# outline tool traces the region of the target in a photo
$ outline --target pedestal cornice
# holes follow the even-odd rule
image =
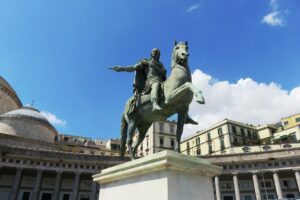
[[[107,183],[127,178],[157,171],[171,169],[171,170],[180,171],[187,173],[191,173],[195,174],[204,175],[211,177],[215,176],[221,173],[222,168],[211,164],[207,161],[203,159],[195,157],[185,155],[175,152],[166,150],[155,154],[132,161],[115,166],[107,169],[102,170],[102,173],[93,176],[93,180],[101,184],[103,183]]]

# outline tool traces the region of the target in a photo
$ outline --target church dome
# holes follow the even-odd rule
[[[0,116],[0,133],[28,138],[48,142],[54,142],[54,139],[57,135],[57,131],[43,115],[37,109],[30,107],[23,107],[23,108],[11,111],[4,114]]]
[[[0,76],[0,114],[6,113],[6,112],[17,109],[22,107],[22,104],[20,100],[15,91],[10,85],[4,78]]]

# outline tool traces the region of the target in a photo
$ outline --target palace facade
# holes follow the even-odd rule
[[[36,108],[23,106],[15,91],[6,80],[0,77],[0,200],[90,200],[94,200],[98,199],[99,185],[92,181],[92,175],[99,173],[102,169],[122,163],[127,160],[120,160],[118,151],[120,147],[119,140],[93,140],[89,138],[82,137],[63,134],[59,134],[47,119]]]

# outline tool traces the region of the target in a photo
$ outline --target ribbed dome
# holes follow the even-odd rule
[[[0,132],[2,133],[19,136],[49,142],[53,142],[54,138],[57,134],[56,130],[42,114],[37,109],[30,107],[23,107],[23,108],[11,111],[4,114],[0,116]]]
[[[0,118],[11,118],[28,119],[35,120],[45,124],[46,125],[51,127],[52,129],[53,127],[49,122],[40,112],[40,111],[35,108],[31,107],[23,107],[23,108],[11,111],[4,114],[0,116]]]
[[[10,85],[4,78],[0,76],[0,114],[2,114],[9,111],[23,107],[22,106],[22,104],[15,91]]]

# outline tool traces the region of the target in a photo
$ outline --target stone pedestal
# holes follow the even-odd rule
[[[221,168],[210,164],[206,160],[181,154],[171,151],[163,151],[153,155],[142,158],[109,168],[102,170],[102,173],[93,176],[93,180],[100,184],[100,191],[99,200],[181,200],[214,200],[212,177],[215,176],[221,172]]]

